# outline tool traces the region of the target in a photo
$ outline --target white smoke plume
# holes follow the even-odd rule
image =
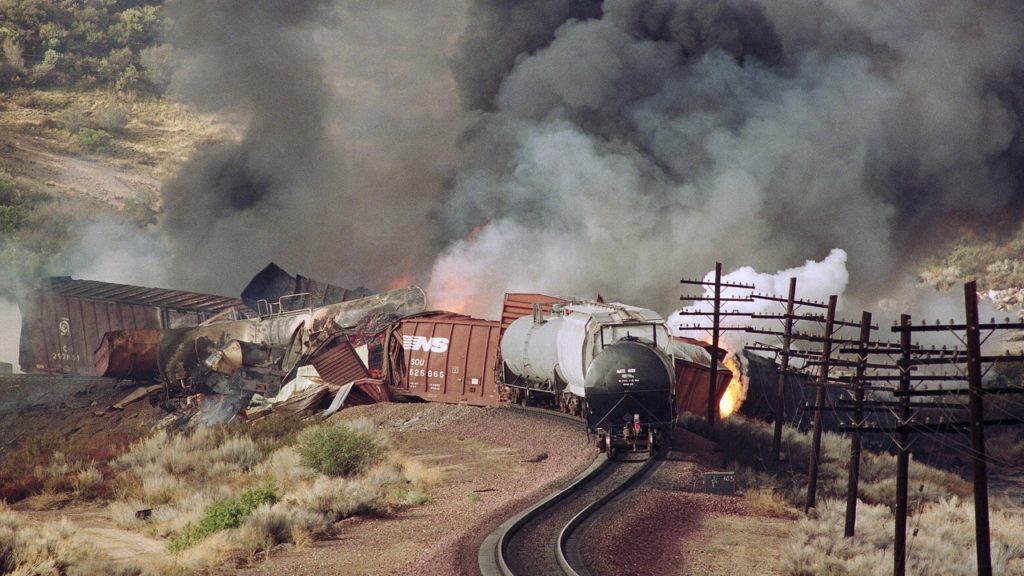
[[[744,298],[756,294],[785,299],[788,295],[790,279],[796,277],[797,299],[807,301],[826,302],[830,296],[843,294],[849,281],[849,274],[846,267],[847,253],[841,249],[833,249],[828,256],[821,261],[806,261],[804,265],[780,271],[773,274],[760,273],[748,266],[722,274],[722,283],[750,285],[752,289],[723,287],[721,294],[722,298]],[[698,300],[669,316],[667,323],[673,334],[701,340],[709,340],[707,330],[693,330],[686,328],[695,324],[710,326],[708,319],[698,314],[710,315],[713,311],[713,302],[709,300]],[[726,302],[722,307],[724,311],[746,314],[782,314],[785,305],[773,300],[755,298],[748,302]],[[725,347],[737,352],[749,340],[745,332],[724,332]],[[752,324],[749,318],[742,316],[725,316],[720,321],[722,326],[746,326]],[[688,294],[709,299],[714,297],[714,289],[710,286],[703,287],[691,286]],[[709,283],[714,283],[714,270],[704,276],[702,280]],[[821,309],[802,311],[822,315]]]

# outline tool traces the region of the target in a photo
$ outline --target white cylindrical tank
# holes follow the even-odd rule
[[[563,321],[561,317],[553,318],[539,324],[535,323],[532,316],[524,316],[511,323],[503,335],[500,346],[503,359],[513,373],[520,377],[539,383],[551,383],[558,363],[558,352],[557,341],[559,330]]]

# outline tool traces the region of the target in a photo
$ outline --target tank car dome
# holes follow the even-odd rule
[[[592,393],[605,394],[632,391],[651,391],[672,389],[674,369],[668,357],[658,349],[637,341],[621,341],[604,348],[592,362],[587,372],[585,383],[586,392],[589,397]]]

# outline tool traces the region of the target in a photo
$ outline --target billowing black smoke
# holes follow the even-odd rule
[[[448,222],[452,242],[434,268],[434,288],[470,298],[515,289],[612,294],[669,307],[679,295],[678,278],[708,270],[715,260],[774,272],[845,248],[853,291],[875,302],[914,274],[913,264],[969,229],[1003,230],[1019,226],[1024,204],[1021,106],[1024,101],[1024,7],[1014,0],[885,3],[752,0],[605,0],[599,12],[551,12],[524,32],[522,16],[501,0],[479,0],[473,5],[463,50],[455,61],[463,98],[482,112],[463,142],[462,168],[456,176]],[[500,63],[480,46],[499,45]],[[471,239],[461,240],[469,230],[484,225]],[[502,50],[509,45],[519,50],[513,57]]]
[[[174,87],[187,102],[236,118],[245,129],[239,141],[202,149],[165,187],[162,225],[177,260],[172,267],[176,286],[232,293],[269,261],[334,283],[377,285],[405,276],[429,283],[435,305],[471,304],[470,311],[490,315],[505,290],[598,293],[668,309],[678,301],[680,276],[703,274],[717,260],[771,272],[826,259],[868,306],[914,275],[913,263],[969,230],[1005,230],[1019,225],[1024,207],[1024,153],[1021,124],[1024,89],[1024,9],[1014,0],[920,0],[897,3],[743,0],[472,0],[421,3],[318,0],[257,2],[180,0],[170,5],[175,23],[170,39],[183,59]]]
[[[450,152],[458,124],[452,79],[447,69],[447,46],[456,34],[455,7],[441,2],[411,10],[402,2],[351,3],[316,0],[250,2],[243,0],[182,0],[167,4],[174,23],[169,38],[181,60],[172,87],[181,98],[202,110],[218,112],[244,128],[240,140],[201,148],[163,189],[162,227],[173,260],[169,276],[176,286],[232,294],[269,261],[341,284],[383,286],[396,277],[427,273],[440,246],[436,214],[450,170]]]

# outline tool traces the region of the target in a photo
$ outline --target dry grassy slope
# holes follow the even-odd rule
[[[173,173],[197,148],[211,143],[237,138],[240,133],[237,125],[210,115],[199,114],[170,99],[131,99],[104,91],[54,90],[17,90],[0,95],[0,173],[25,184],[34,185],[58,197],[73,197],[91,200],[102,207],[120,208],[126,199],[142,194],[155,199],[161,182]],[[108,150],[100,152],[88,150],[70,129],[76,116],[88,126],[97,126],[102,112],[115,108],[123,112],[127,121],[122,131],[115,133]]]

